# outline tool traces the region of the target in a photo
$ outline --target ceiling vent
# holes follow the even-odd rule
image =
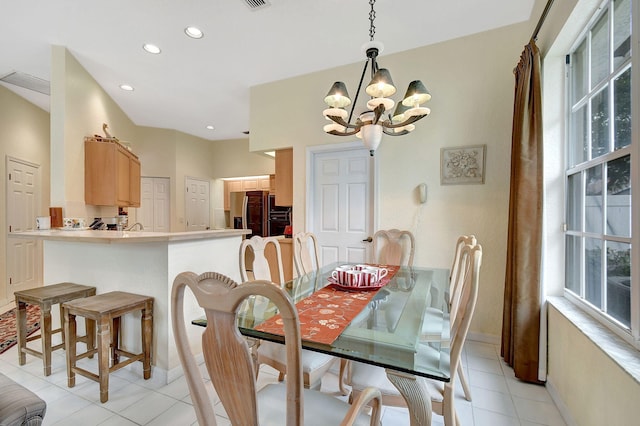
[[[22,72],[14,71],[0,78],[0,81],[21,87],[47,95],[50,95],[50,85],[49,81],[27,74]]]
[[[266,7],[270,6],[270,2],[267,0],[244,0],[244,1],[248,8],[255,11],[256,10],[262,9]]]

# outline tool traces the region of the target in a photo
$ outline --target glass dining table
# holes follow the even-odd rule
[[[412,425],[426,424],[431,417],[431,402],[423,378],[446,382],[450,381],[448,303],[449,269],[414,267],[395,267],[393,275],[384,286],[366,291],[351,291],[332,284],[332,274],[336,267],[346,263],[338,262],[287,282],[284,288],[297,306],[313,298],[314,303],[318,303],[318,294],[332,288],[339,290],[338,297],[350,298],[366,296],[366,304],[344,327],[339,329],[337,337],[330,342],[303,337],[302,344],[303,349],[326,353],[343,359],[370,364],[384,368],[390,381],[396,386],[407,402]],[[278,312],[268,300],[261,300],[256,298],[247,300],[238,314],[238,324],[240,332],[247,337],[283,343],[282,335],[266,330],[261,326]],[[206,326],[206,319],[200,318],[191,322],[196,325]]]

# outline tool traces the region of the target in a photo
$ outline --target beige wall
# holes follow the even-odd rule
[[[6,289],[6,252],[7,242],[6,237],[8,226],[6,219],[7,215],[6,196],[6,158],[11,157],[39,165],[40,183],[42,190],[40,199],[36,201],[39,205],[38,215],[48,215],[49,199],[49,177],[50,173],[49,162],[50,155],[49,146],[49,114],[0,85],[0,152],[1,156],[0,167],[2,177],[0,187],[0,228],[0,271],[3,271],[0,288],[0,301],[7,298]]]
[[[610,356],[594,345],[594,343],[552,306],[549,310],[549,381],[564,403],[576,425],[584,426],[617,425],[629,425],[638,424],[638,416],[640,404],[640,384],[613,362]]]
[[[228,178],[245,176],[266,175],[273,174],[275,171],[274,159],[264,154],[251,152],[249,150],[249,138],[243,139],[213,141],[211,161],[210,165],[214,178]],[[228,160],[233,158],[233,162]]]
[[[392,55],[380,55],[380,66],[389,68],[401,93],[412,79],[420,78],[434,96],[428,105],[432,110],[431,115],[417,123],[416,130],[409,135],[394,138],[386,135],[376,154],[378,165],[378,196],[377,229],[394,228],[408,229],[415,233],[417,242],[415,265],[450,267],[455,241],[460,234],[475,233],[484,247],[484,254],[479,302],[472,328],[476,336],[495,341],[499,338],[501,327],[508,203],[510,145],[514,78],[512,71],[530,34],[530,25],[520,24]],[[294,147],[294,232],[305,230],[306,147],[332,143],[353,142],[356,138],[342,138],[324,134],[322,127],[327,121],[322,117],[323,99],[333,81],[344,79],[353,99],[363,63],[359,63],[251,88],[251,150],[290,146]],[[487,144],[486,182],[482,185],[440,185],[440,149],[445,147]],[[422,206],[416,201],[415,188],[424,181],[428,187],[428,202]],[[280,109],[268,107],[274,99],[287,106],[287,114],[282,114]]]

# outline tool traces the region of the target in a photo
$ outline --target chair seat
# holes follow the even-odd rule
[[[333,356],[313,351],[302,349],[302,363],[303,373],[309,373],[316,370],[324,370],[323,374],[330,368],[332,363],[335,359]],[[258,355],[267,357],[285,365],[286,363],[286,348],[284,345],[267,341],[262,341],[257,351]]]
[[[304,406],[304,426],[315,426],[338,425],[342,423],[350,407],[347,403],[331,395],[305,389],[303,392]],[[258,392],[258,404],[259,422],[260,426],[281,426],[286,424],[285,417],[285,412],[282,408],[282,404],[286,399],[286,387],[284,383],[268,384]],[[359,426],[370,425],[370,417],[362,412],[354,424]]]

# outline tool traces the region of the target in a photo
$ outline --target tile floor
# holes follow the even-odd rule
[[[152,381],[146,381],[126,368],[110,375],[110,398],[105,404],[99,403],[99,384],[76,374],[76,387],[67,389],[64,351],[55,351],[53,355],[52,376],[43,377],[42,360],[28,355],[26,365],[19,367],[16,345],[0,356],[0,371],[33,391],[48,403],[44,425],[105,425],[198,425],[184,377],[178,379],[169,384],[160,386]],[[499,356],[499,347],[490,344],[467,341],[463,359],[472,391],[473,401],[468,403],[463,397],[460,385],[456,401],[457,410],[462,425],[488,426],[527,426],[542,425],[559,426],[566,425],[545,387],[520,382],[514,377],[513,370],[504,364]],[[382,419],[384,426],[409,425],[406,409],[385,406]],[[330,372],[323,381],[323,391],[337,394],[337,377]],[[276,380],[277,375],[267,367],[263,367],[259,376],[259,385]],[[216,409],[218,424],[224,426],[231,425],[218,403]],[[443,425],[442,417],[434,415],[432,424]],[[94,360],[85,359],[81,361],[95,364]]]

